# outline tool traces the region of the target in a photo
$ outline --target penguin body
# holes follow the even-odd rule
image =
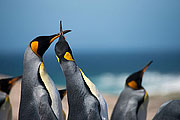
[[[160,108],[154,117],[153,120],[180,120],[180,100],[173,100],[169,101],[165,103],[163,105],[162,104]]]
[[[135,91],[130,88],[126,86],[124,90],[122,91],[115,107],[114,110],[115,111],[111,118],[113,120],[139,120],[137,116],[138,111],[137,110],[138,105],[140,104],[139,101],[142,101],[144,97],[144,91],[143,89],[139,90],[137,90]]]
[[[97,100],[87,88],[87,86],[80,72],[80,69],[73,63],[75,62],[64,63],[61,64],[62,68],[64,73],[66,77],[67,83],[66,81],[67,86],[67,90],[69,109],[68,119],[71,120],[86,120],[84,119],[91,120],[99,120],[101,119],[99,114],[100,114],[99,110],[100,110],[99,102]],[[73,65],[74,69],[73,71],[72,67]],[[67,68],[65,69],[63,69],[63,68]]]
[[[4,92],[0,91],[0,119],[5,120],[12,120],[12,109],[9,98],[8,94],[7,94]]]
[[[143,70],[137,71],[139,72],[134,73],[127,78],[126,82],[125,87],[121,93],[119,97],[112,113],[111,120],[145,120],[146,118],[147,111],[147,107],[149,99],[148,95],[146,91],[142,86],[141,84],[142,82],[142,78],[144,73],[147,68],[152,62],[152,60],[150,63],[145,66]]]
[[[48,48],[51,42],[58,37],[60,36],[56,34],[55,35],[49,36],[42,36],[38,37],[31,42],[27,48],[24,55],[24,71],[22,80],[21,91],[21,97],[19,115],[19,119],[22,120],[26,120],[30,119],[30,120],[34,119],[36,120],[40,119],[49,120],[62,120],[62,106],[60,96],[56,87],[54,83],[49,76],[45,70],[42,58],[44,53]]]
[[[105,101],[103,97],[98,91],[95,86],[84,74],[80,68],[76,64],[72,55],[72,52],[66,40],[62,31],[62,25],[61,28],[61,33],[58,41],[55,46],[55,51],[59,62],[66,79],[66,85],[67,93],[69,108],[68,120],[106,120],[108,119],[107,106]]]

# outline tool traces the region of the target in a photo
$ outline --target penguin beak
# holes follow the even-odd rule
[[[64,35],[65,34],[72,31],[72,30],[65,30],[63,31],[63,29],[62,29],[62,21],[60,21],[60,33],[59,34],[60,34],[60,36],[62,35],[65,38]],[[65,39],[65,40],[67,40]]]
[[[151,61],[143,68],[142,72],[142,76],[143,76],[148,67],[152,64],[153,61]]]
[[[51,43],[61,35],[57,34],[56,36],[51,39],[49,43],[51,44]]]
[[[22,76],[17,76],[19,77],[14,78],[7,83],[11,84],[13,86],[15,83],[16,82],[22,78]]]

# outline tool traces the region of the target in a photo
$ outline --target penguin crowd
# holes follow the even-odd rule
[[[146,120],[149,97],[147,92],[142,85],[143,76],[148,67],[152,64],[152,60],[140,70],[132,74],[126,79],[125,83],[124,88],[120,94],[118,99],[115,105],[111,117],[108,116],[108,110],[106,102],[102,94],[98,90],[91,80],[87,77],[83,71],[77,64],[73,56],[72,50],[68,42],[65,37],[65,34],[71,32],[71,30],[62,30],[62,23],[60,20],[60,31],[59,33],[47,36],[39,36],[32,40],[27,47],[24,54],[23,72],[22,76],[0,79],[0,120],[12,120],[12,109],[10,101],[9,96],[11,89],[17,81],[21,79],[21,95],[19,113],[19,120],[85,120],[108,120],[109,118],[112,120]],[[59,64],[64,74],[66,81],[66,89],[58,90],[55,84],[51,78],[46,71],[44,62],[43,61],[43,56],[50,46],[57,38],[58,40],[54,47],[56,56]],[[172,100],[163,104],[158,111],[152,120],[180,120],[180,100]],[[64,111],[62,105],[62,100],[67,93],[68,105],[69,109],[68,116]]]

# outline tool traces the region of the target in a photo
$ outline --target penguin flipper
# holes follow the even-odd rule
[[[61,89],[63,90],[58,90],[58,91],[60,95],[61,101],[67,93],[67,90],[65,89]]]

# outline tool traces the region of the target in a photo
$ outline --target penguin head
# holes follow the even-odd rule
[[[60,34],[59,39],[55,46],[55,50],[58,60],[63,60],[61,59],[65,60],[69,60],[74,61],[72,54],[72,52],[69,46],[68,42],[67,42],[65,37],[64,34],[71,31],[72,30],[67,30],[63,31],[62,28],[62,23],[60,20]]]
[[[21,79],[22,77],[23,76],[19,76],[17,77],[9,78],[1,79],[0,82],[0,91],[5,92],[7,94],[9,94],[11,89],[17,81]]]
[[[38,56],[42,58],[42,57],[45,52],[49,47],[52,42],[57,38],[59,37],[59,34],[53,34],[55,35],[47,36],[40,36],[31,41],[30,46],[33,52]]]
[[[151,60],[143,69],[130,75],[126,80],[126,86],[130,87],[131,88],[136,90],[144,88],[142,86],[142,78],[144,74],[144,73],[148,67],[152,62]]]

